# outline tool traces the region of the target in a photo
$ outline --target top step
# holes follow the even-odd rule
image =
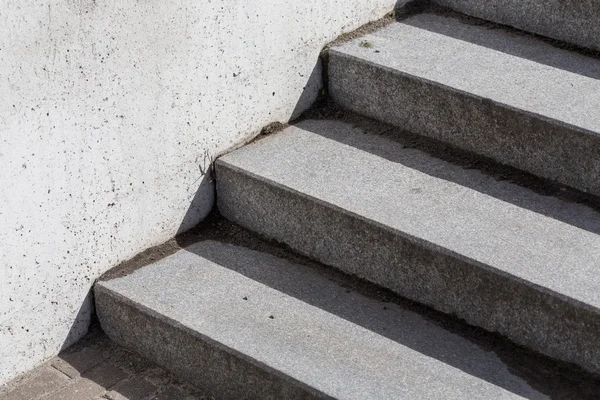
[[[341,106],[358,113],[446,143],[493,160],[595,195],[600,194],[600,60],[558,48],[537,39],[508,31],[473,25],[463,19],[432,14],[418,14],[370,34],[331,49],[329,60],[329,88],[331,97]]]
[[[600,50],[600,5],[597,1],[533,0],[488,0],[484,1],[478,0],[434,0],[438,4],[472,16],[518,28],[527,31],[595,50]]]

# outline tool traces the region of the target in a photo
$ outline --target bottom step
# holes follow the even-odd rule
[[[514,375],[498,356],[398,305],[379,301],[350,290],[307,267],[269,254],[215,241],[203,241],[123,277],[96,283],[95,290],[97,311],[103,330],[116,342],[163,366],[218,398],[238,399],[261,398],[293,399],[302,398],[378,399],[469,399],[548,398]]]

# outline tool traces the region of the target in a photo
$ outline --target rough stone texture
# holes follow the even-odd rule
[[[497,29],[471,25],[457,18],[428,14],[421,14],[391,25],[374,33],[332,49],[329,58],[329,84],[331,97],[342,106],[356,112],[450,144],[459,148],[485,156],[494,160],[600,196],[600,114],[597,106],[600,102],[600,60],[556,48],[538,40]]]
[[[65,352],[43,364],[35,370],[0,388],[0,400],[175,400],[209,400],[210,398],[201,394],[187,383],[179,382],[171,375],[149,362],[125,350],[112,342],[96,327],[83,340]]]
[[[105,271],[145,249],[161,243],[196,224],[212,208],[214,191],[207,170],[216,154],[253,137],[267,123],[287,120],[309,106],[319,90],[321,74],[318,56],[323,46],[340,34],[384,15],[394,7],[396,0],[333,0],[285,1],[277,0],[167,1],[75,0],[2,0],[0,12],[0,188],[0,384],[50,358],[85,334],[93,303],[86,297],[95,279]]]
[[[511,26],[530,32],[557,39],[588,48],[600,50],[600,7],[596,0],[490,0],[483,1],[474,0],[433,0],[436,3],[466,14],[487,20]]]
[[[91,380],[85,379],[81,379],[44,398],[48,400],[72,400],[93,399],[101,395],[105,392],[105,388]]]
[[[157,387],[143,376],[139,376],[120,383],[112,390],[106,396],[115,400],[119,400],[133,398],[146,398],[157,391]]]
[[[134,272],[128,276],[98,283],[95,288],[96,302],[102,327],[111,338],[177,373],[218,398],[249,399],[337,398],[342,399],[433,399],[546,398],[521,379],[515,376],[496,355],[396,305],[367,298],[325,278],[308,268],[268,254],[214,241],[204,241]]]
[[[162,318],[152,310],[147,310],[144,305],[131,305],[127,299],[120,295],[114,296],[104,288],[104,283],[100,283],[94,288],[97,295],[96,304],[103,328],[112,339],[123,346],[145,356],[180,377],[187,380],[216,397],[227,399],[263,398],[267,399],[290,398],[313,398],[306,389],[294,386],[277,374],[272,375],[251,360],[239,359],[236,352],[230,353],[200,333],[181,325],[179,321],[172,321],[168,318]],[[179,305],[170,306],[187,310],[190,304],[196,305],[189,300]]]
[[[219,210],[225,217],[249,229],[281,242],[310,257],[390,289],[404,296],[464,319],[469,323],[507,336],[516,342],[553,357],[576,363],[594,372],[600,372],[600,279],[597,272],[600,258],[600,216],[589,208],[540,195],[506,182],[498,182],[477,171],[464,169],[401,146],[386,138],[371,136],[351,126],[333,121],[308,121],[220,158],[216,165]]]
[[[30,373],[26,380],[25,378],[20,385],[16,386],[10,390],[3,390],[0,394],[0,399],[5,400],[27,400],[36,399],[60,389],[71,383],[68,378],[59,371],[55,369],[46,367],[40,367]]]

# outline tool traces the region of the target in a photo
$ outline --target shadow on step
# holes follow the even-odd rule
[[[326,312],[350,322],[375,334],[391,340],[398,345],[407,347],[419,353],[438,360],[471,375],[516,394],[530,399],[553,398],[591,398],[600,385],[587,382],[583,376],[580,383],[563,379],[560,372],[547,364],[528,372],[537,377],[529,381],[515,371],[522,371],[524,366],[531,368],[531,363],[525,360],[520,364],[519,355],[513,356],[512,365],[506,363],[493,351],[482,347],[463,336],[451,331],[413,311],[394,302],[387,302],[367,297],[345,285],[324,276],[307,265],[300,265],[292,256],[293,264],[263,252],[250,251],[243,247],[233,246],[209,240],[187,248],[191,252],[214,263]],[[316,331],[314,336],[331,334]],[[386,357],[386,354],[380,354],[376,357]],[[502,347],[494,343],[491,347]],[[368,340],[364,345],[369,346]]]
[[[600,214],[595,210],[584,205],[564,201],[552,196],[543,196],[517,184],[506,181],[500,181],[476,169],[471,169],[436,158],[440,149],[433,149],[430,155],[422,151],[407,147],[412,139],[403,136],[402,130],[374,122],[369,126],[369,120],[359,117],[354,121],[350,120],[348,126],[341,130],[338,121],[319,121],[309,120],[298,123],[297,126],[307,131],[355,148],[434,177],[457,184],[514,205],[551,218],[600,236]]]
[[[436,6],[432,11],[438,15],[443,15],[448,18],[438,18],[428,13],[400,21],[404,24],[452,38],[484,47],[500,52],[597,80],[600,79],[600,63],[594,57],[598,57],[599,53],[590,50],[577,48],[576,46],[565,44],[556,40],[544,38],[508,27],[466,16]],[[572,51],[568,55],[567,51]]]

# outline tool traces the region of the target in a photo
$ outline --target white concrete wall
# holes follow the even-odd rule
[[[384,15],[397,3],[389,0],[0,0],[0,384],[33,367],[85,334],[92,306],[85,300],[95,279],[109,268],[199,222],[213,204],[213,187],[202,173],[214,155],[252,136],[269,121],[287,121],[299,104],[309,106],[318,88],[320,71],[314,70],[320,48],[338,35]],[[314,78],[302,96],[312,72]]]

